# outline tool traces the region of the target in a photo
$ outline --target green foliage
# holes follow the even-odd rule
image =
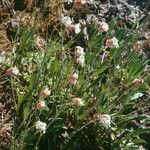
[[[36,30],[31,30],[20,29],[15,40],[19,42],[19,46],[6,58],[5,65],[9,67],[13,64],[13,66],[17,66],[20,71],[19,75],[15,77],[12,77],[13,88],[15,95],[17,116],[14,120],[14,140],[12,141],[11,150],[32,150],[36,149],[43,150],[93,150],[102,149],[106,150],[110,149],[114,150],[123,149],[138,149],[139,145],[146,142],[138,136],[145,132],[150,132],[150,128],[142,129],[143,128],[134,129],[131,124],[135,121],[145,121],[147,117],[142,114],[135,116],[136,112],[138,112],[140,108],[135,109],[136,105],[136,101],[140,101],[145,93],[148,89],[147,81],[148,79],[148,74],[144,72],[144,69],[147,64],[147,61],[141,58],[141,54],[133,51],[132,46],[136,36],[127,29],[116,29],[116,33],[111,34],[111,30],[106,34],[98,33],[97,27],[93,25],[90,29],[89,36],[89,40],[85,49],[85,63],[82,67],[74,63],[70,46],[75,41],[69,41],[65,45],[63,39],[54,39],[47,37],[47,43],[42,52],[39,51],[34,45],[34,37],[36,34]],[[101,63],[103,53],[103,49],[106,39],[115,35],[119,42],[119,48],[108,48],[109,56]],[[46,107],[41,110],[36,109],[35,105],[40,101],[44,99],[40,95],[40,91],[46,86],[50,91],[50,95],[45,99]],[[103,126],[101,122],[92,117],[96,114],[108,114],[111,118],[111,125],[108,127]],[[47,124],[46,133],[42,135],[35,127],[35,123],[39,120]],[[70,85],[69,78],[74,73],[78,73],[79,76],[77,85],[75,86]],[[81,106],[73,106],[71,101],[75,97],[81,97],[85,105]],[[133,84],[134,79],[143,77],[144,83],[136,85]],[[114,21],[110,26],[116,26]]]

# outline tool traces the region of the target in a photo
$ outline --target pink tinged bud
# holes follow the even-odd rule
[[[69,77],[69,80],[70,84],[75,85],[77,84],[78,76],[75,72],[73,75]]]
[[[77,34],[81,32],[81,27],[80,23],[76,23],[78,24],[72,24],[66,25],[66,27],[68,31],[73,32],[73,31]]]
[[[144,83],[144,80],[142,79],[135,79],[135,81],[134,79],[132,83],[135,85],[139,85]]]
[[[98,118],[99,122],[106,127],[110,126],[111,122],[111,117],[107,114],[100,115],[102,114],[100,114]]]
[[[20,74],[19,73],[19,69],[18,71],[17,67],[13,67],[6,70],[6,75],[11,76]]]
[[[50,94],[50,92],[48,88],[43,89],[40,93],[40,96],[44,98],[47,98]]]
[[[81,98],[73,98],[71,102],[73,106],[83,106],[84,104]]]
[[[73,25],[67,25],[66,27],[68,31],[73,32],[75,30],[75,26]]]
[[[111,47],[112,47],[113,43],[112,39],[107,39],[106,42],[106,46]]]
[[[107,39],[106,42],[106,46],[110,48],[118,48],[119,46],[117,38],[113,37],[112,39]]]
[[[78,3],[85,4],[86,2],[86,0],[74,0],[74,3]]]
[[[46,106],[45,101],[41,101],[36,104],[36,109],[41,110],[45,108]]]
[[[74,7],[77,9],[82,9],[84,4],[86,3],[86,0],[74,0]]]

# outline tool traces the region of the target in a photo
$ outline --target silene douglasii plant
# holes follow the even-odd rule
[[[143,101],[148,101],[149,91],[149,66],[148,68],[149,61],[140,51],[140,43],[135,43],[137,40],[136,30],[142,25],[137,22],[132,29],[118,27],[116,18],[112,18],[110,22],[98,21],[93,18],[87,22],[76,22],[68,15],[63,15],[61,8],[59,8],[59,16],[56,28],[51,29],[49,24],[45,34],[41,34],[39,27],[39,22],[45,17],[47,5],[53,5],[46,0],[45,3],[43,10],[37,15],[34,9],[31,17],[22,17],[21,21],[28,22],[29,26],[20,23],[13,41],[13,50],[3,58],[3,66],[5,71],[4,75],[9,82],[6,88],[12,92],[15,109],[15,114],[13,128],[13,137],[10,150],[103,150],[131,150],[129,149],[139,150],[146,141],[140,137],[141,134],[150,131],[149,124],[150,124],[148,116],[143,113],[144,108],[138,107],[138,102]],[[72,15],[76,9],[82,8],[86,1],[65,1],[66,5],[74,5],[73,10],[69,13]],[[139,126],[135,126],[138,121]]]

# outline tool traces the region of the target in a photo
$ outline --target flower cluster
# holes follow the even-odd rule
[[[76,97],[78,98],[73,98],[71,102],[73,106],[83,106],[84,104],[82,100],[83,99]]]
[[[40,131],[38,132],[44,133],[42,134],[46,133],[46,128],[47,124],[43,122],[39,121],[38,120],[35,124],[35,128],[38,130]]]
[[[100,122],[104,127],[109,127],[111,123],[111,119],[110,115],[106,114],[95,114],[94,116],[94,120],[96,120]]]
[[[45,101],[41,100],[43,101],[39,101],[36,105],[36,109],[41,110],[45,108],[46,106]]]
[[[99,25],[100,23],[99,30],[101,32],[106,32],[110,29],[109,28],[108,24],[104,22],[100,22]]]
[[[61,21],[64,25],[66,28],[67,30],[68,28],[68,31],[72,32],[73,31],[77,34],[81,32],[81,24],[79,23],[75,23],[74,25],[74,21],[68,16],[63,16],[62,14]]]
[[[119,48],[118,39],[115,37],[111,38],[113,39],[107,39],[106,42],[106,46],[110,48]]]
[[[137,79],[134,79],[132,83],[137,86],[138,85],[145,83],[144,82],[144,80],[140,78],[139,79],[135,78]]]
[[[40,95],[41,97],[46,98],[50,95],[50,92],[48,88],[44,88],[46,89],[41,90]]]

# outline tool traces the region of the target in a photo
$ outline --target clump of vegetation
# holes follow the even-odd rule
[[[150,46],[149,38],[142,42],[137,40],[137,30],[143,25],[136,22],[132,29],[124,28],[119,27],[115,17],[108,24],[103,20],[99,20],[91,17],[90,20],[77,20],[73,19],[76,15],[77,11],[84,9],[88,9],[86,1],[65,1],[65,5],[62,1],[58,1],[61,7],[56,7],[56,3],[48,3],[48,1],[43,1],[43,9],[39,10],[35,10],[29,15],[21,15],[19,21],[15,20],[14,32],[15,36],[12,37],[12,42],[13,50],[7,54],[1,53],[1,70],[0,75],[2,82],[3,93],[8,92],[11,96],[11,104],[13,107],[13,124],[11,124],[12,130],[12,141],[9,148],[11,150],[32,150],[36,149],[41,150],[92,150],[102,149],[106,150],[131,149],[142,149],[146,145],[146,141],[141,137],[141,134],[149,132],[150,119],[148,115],[148,109],[146,106],[148,102],[150,93],[149,80],[149,61],[143,50]],[[57,10],[56,18],[49,16],[50,25],[46,19],[48,24],[42,27],[42,22],[48,14],[47,10],[53,12],[54,6]],[[64,14],[62,6],[73,7],[69,14]],[[2,127],[4,130],[4,121]]]

